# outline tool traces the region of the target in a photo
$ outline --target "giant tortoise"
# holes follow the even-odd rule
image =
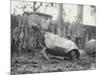
[[[36,29],[37,33],[38,31],[40,35],[41,33],[41,36],[39,36],[44,38],[42,42],[43,42],[44,48],[42,49],[42,53],[45,58],[45,59],[50,60],[48,56],[48,54],[51,54],[59,57],[59,56],[63,58],[63,59],[78,60],[80,56],[79,49],[76,44],[72,41],[68,39],[66,39],[55,34],[48,32],[43,32],[43,34],[39,28],[39,26],[35,25],[31,26]]]

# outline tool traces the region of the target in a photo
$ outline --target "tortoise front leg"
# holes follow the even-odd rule
[[[48,48],[44,47],[41,52],[44,58],[48,61],[50,61],[49,57],[47,56],[46,49]]]

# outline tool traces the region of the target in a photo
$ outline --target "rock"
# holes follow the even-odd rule
[[[85,51],[86,50],[80,49],[79,48],[80,56],[81,57],[83,57],[87,55]]]
[[[89,41],[85,43],[84,48],[85,52],[90,56],[95,56],[96,50],[96,40],[94,39],[93,39],[89,40]]]

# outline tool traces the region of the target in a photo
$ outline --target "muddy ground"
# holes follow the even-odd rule
[[[45,60],[42,56],[42,55],[39,51],[35,53],[35,56],[34,53],[31,52],[27,54],[22,55],[24,54],[22,54],[19,56],[16,55],[16,52],[11,58],[11,75],[24,74],[40,73],[49,72],[57,72],[72,71],[87,70],[95,70],[96,68],[95,59],[91,57],[87,56],[85,56],[81,57],[78,63],[77,64],[72,62],[73,61],[63,60],[59,59],[51,58],[51,62],[50,60],[49,62]]]

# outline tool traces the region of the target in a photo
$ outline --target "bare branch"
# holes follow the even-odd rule
[[[49,3],[44,6],[47,7],[51,4]]]
[[[51,3],[52,8],[54,5],[54,3]]]
[[[42,1],[39,6],[35,8],[35,10],[39,9],[42,5]]]
[[[33,11],[35,11],[36,2],[33,2]]]

